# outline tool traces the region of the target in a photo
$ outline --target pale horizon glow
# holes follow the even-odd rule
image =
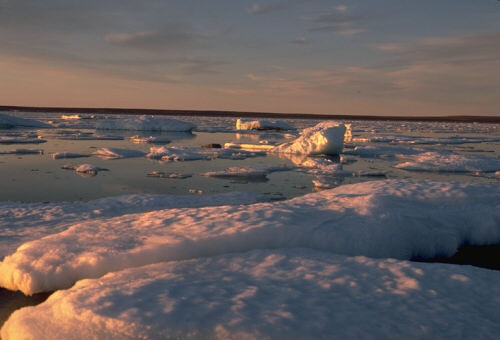
[[[41,3],[28,0],[2,0],[0,4],[0,105],[33,106],[141,108],[148,109],[247,111],[263,112],[411,116],[476,115],[499,116],[500,78],[500,2],[491,0],[472,2],[468,0],[418,1],[383,0],[376,3],[366,0],[337,1],[313,0],[248,1],[234,2],[228,0],[203,3],[192,1],[108,1],[104,4],[98,1],[79,2],[52,0]]]

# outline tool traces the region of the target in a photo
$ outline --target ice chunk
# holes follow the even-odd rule
[[[143,157],[147,154],[146,153],[139,150],[135,150],[118,148],[104,147],[106,148],[101,148],[95,151],[93,154],[102,158],[107,159],[127,158],[136,157]]]
[[[296,129],[292,126],[284,122],[280,121],[259,120],[237,119],[236,126],[236,130],[291,130]]]
[[[191,174],[171,173],[166,173],[159,171],[152,171],[152,172],[147,174],[147,177],[165,178],[174,179],[185,179],[193,176]]]
[[[198,160],[207,159],[208,157],[200,153],[193,151],[189,148],[185,147],[151,147],[150,152],[146,156],[147,158],[156,159],[160,159],[164,161],[183,161]]]
[[[88,157],[91,155],[83,154],[68,152],[57,152],[52,154],[52,158],[54,159],[58,159],[75,158]]]
[[[311,128],[304,129],[299,137],[293,141],[279,145],[272,150],[273,152],[299,154],[311,155],[320,154],[334,155],[342,152],[346,129],[345,125],[335,122],[322,122]]]
[[[409,161],[394,165],[395,168],[417,171],[451,172],[473,172],[477,171],[488,172],[492,172],[500,170],[500,159],[489,157],[482,157],[471,155],[464,155],[449,153],[427,152],[412,157]]]
[[[110,118],[97,121],[96,126],[97,129],[110,130],[131,130],[154,131],[190,131],[194,129],[195,125],[191,123],[179,121],[177,120],[145,115],[131,118]]]
[[[407,155],[413,155],[423,153],[427,151],[425,149],[397,146],[377,146],[369,145],[367,146],[357,146],[352,150],[344,150],[344,154],[361,156],[368,157],[386,156]]]
[[[22,127],[43,128],[48,128],[52,127],[51,125],[35,120],[22,118],[0,113],[0,129],[5,129],[17,127]]]
[[[171,140],[169,138],[162,136],[151,136],[147,137],[139,136],[133,136],[129,138],[133,143],[140,144],[146,143],[153,144],[165,144],[170,143]]]
[[[62,116],[61,114],[61,119],[66,120],[73,120],[88,119],[92,119],[96,117],[94,115],[86,114],[73,114],[67,115],[63,114]]]
[[[348,257],[302,249],[284,249],[280,250],[257,250],[246,253],[151,265],[109,274],[99,279],[79,281],[73,288],[56,292],[45,302],[35,307],[23,308],[13,313],[1,330],[2,339],[161,339],[168,338],[191,339],[324,339],[328,338],[349,339],[444,339],[461,338],[494,339],[500,332],[500,316],[498,306],[500,272],[464,266],[404,262],[391,259],[372,259],[364,257]]]
[[[0,144],[36,144],[45,143],[46,141],[45,139],[39,138],[28,137],[20,136],[0,136]]]
[[[236,143],[225,143],[223,148],[230,149],[241,149],[251,151],[270,151],[274,149],[275,147],[274,145],[262,144],[256,144]]]
[[[201,174],[203,176],[221,178],[225,178],[232,179],[236,178],[241,179],[254,179],[265,178],[269,173],[277,171],[285,171],[290,170],[290,168],[282,167],[230,167],[226,169],[221,171],[206,172]]]
[[[1,152],[0,153],[1,154],[13,154],[20,155],[37,154],[43,154],[44,152],[43,150],[39,149],[17,149],[13,150]]]
[[[64,165],[63,164],[62,169],[69,170],[74,170],[76,173],[85,177],[90,176],[95,176],[100,171],[108,171],[108,169],[102,168],[97,167],[91,164],[85,163],[87,164],[75,165],[77,166],[71,165]]]
[[[461,245],[500,244],[500,186],[420,180],[385,180],[345,185],[285,201],[244,206],[227,206],[161,210],[140,214],[126,214],[112,218],[95,219],[74,224],[66,230],[22,245],[0,263],[0,285],[9,289],[22,291],[27,294],[70,287],[79,279],[99,277],[106,273],[158,262],[204,257],[263,248],[270,249],[301,247],[347,255],[360,255],[372,257],[406,259],[453,255]]]

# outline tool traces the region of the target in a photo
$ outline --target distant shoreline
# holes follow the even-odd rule
[[[387,116],[365,115],[341,115],[319,114],[291,113],[248,112],[232,111],[202,110],[177,110],[155,109],[106,108],[44,107],[16,106],[0,106],[0,111],[6,111],[10,112],[15,111],[44,112],[69,113],[106,114],[138,114],[176,116],[197,116],[220,117],[249,118],[271,118],[294,119],[342,120],[349,120],[406,121],[448,122],[462,122],[493,123],[500,124],[500,116],[470,116],[466,115],[446,116]]]

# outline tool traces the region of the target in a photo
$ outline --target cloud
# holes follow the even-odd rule
[[[290,2],[286,3],[285,3],[265,4],[265,5],[257,3],[253,3],[251,7],[247,9],[247,12],[251,14],[265,14],[277,11],[284,10],[294,5]]]
[[[194,46],[194,44],[201,41],[202,37],[200,34],[195,33],[184,27],[179,25],[171,24],[161,29],[154,31],[148,31],[129,33],[110,33],[105,35],[104,40],[113,45],[156,51],[154,50],[165,50],[175,48],[190,46]]]
[[[294,44],[305,45],[303,44],[307,44],[310,42],[304,37],[297,37],[297,38],[291,41],[290,42]]]
[[[316,25],[308,30],[311,32],[332,31],[345,36],[358,34],[367,31],[365,29],[358,27],[358,23],[366,19],[366,16],[358,14],[353,14],[347,6],[343,5],[336,6],[335,10],[312,18],[307,18],[305,19],[311,21]]]

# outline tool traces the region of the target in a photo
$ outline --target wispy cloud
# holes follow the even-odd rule
[[[367,31],[357,25],[367,17],[360,14],[352,13],[350,9],[345,5],[339,5],[332,11],[317,16],[312,18],[306,18],[306,19],[316,24],[308,30],[311,32],[332,31],[345,36],[358,34]]]
[[[291,43],[295,44],[304,45],[309,43],[309,39],[308,41],[305,37],[298,37],[290,41]]]

